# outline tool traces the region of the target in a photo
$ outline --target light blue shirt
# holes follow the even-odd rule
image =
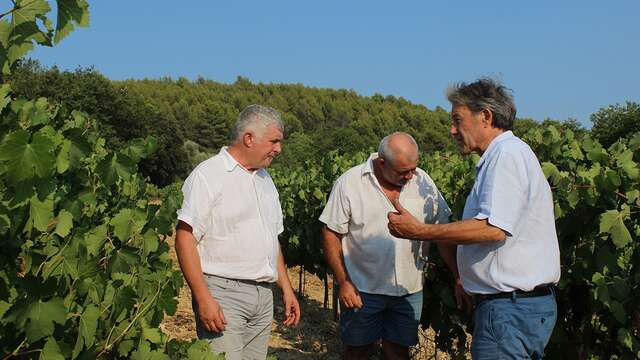
[[[517,290],[530,291],[536,286],[549,283],[557,283],[560,277],[559,246],[555,227],[554,208],[551,190],[537,158],[529,146],[514,135],[510,130],[493,139],[476,166],[476,180],[464,208],[463,219],[475,218],[481,220],[487,219],[490,224],[507,232],[507,239],[503,241],[458,246],[457,257],[458,267],[465,290],[470,293],[485,294]]]

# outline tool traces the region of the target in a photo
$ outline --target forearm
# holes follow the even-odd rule
[[[491,225],[486,220],[469,219],[445,224],[423,224],[419,229],[415,237],[419,240],[431,241],[462,245],[505,240],[506,236],[505,232],[499,228]]]
[[[437,245],[439,254],[449,269],[453,274],[454,278],[458,278],[459,274],[457,266],[457,244],[451,244],[442,242],[438,242]]]
[[[277,269],[278,277],[277,284],[283,292],[288,291],[293,291],[287,272],[283,254],[279,245],[278,248],[278,254]]]
[[[336,233],[324,226],[322,230],[322,235],[323,239],[322,243],[325,259],[334,274],[335,281],[339,284],[341,284],[349,278],[344,263],[341,244],[341,235]]]
[[[201,298],[207,294],[210,294],[208,287],[204,279],[200,260],[196,246],[196,242],[195,238],[191,232],[183,227],[187,224],[182,223],[178,228],[176,232],[175,247],[180,267],[193,295],[196,299]]]

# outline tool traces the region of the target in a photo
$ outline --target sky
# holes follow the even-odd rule
[[[589,128],[591,114],[608,105],[630,101],[640,102],[640,0],[530,1],[336,1],[243,1],[89,0],[91,21],[89,28],[76,30],[54,48],[39,47],[29,55],[47,66],[56,65],[63,69],[92,66],[107,77],[115,80],[169,77],[204,78],[232,84],[240,75],[255,83],[300,83],[310,87],[351,89],[362,95],[380,94],[401,97],[432,109],[438,106],[450,108],[444,94],[447,87],[459,81],[469,82],[483,76],[497,78],[513,91],[519,118],[567,120],[572,117]]]

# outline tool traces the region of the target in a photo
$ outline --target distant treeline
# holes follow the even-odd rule
[[[171,78],[116,81],[110,80],[92,68],[80,68],[74,71],[62,71],[55,67],[46,69],[36,61],[28,60],[21,63],[9,79],[15,95],[29,98],[48,97],[51,103],[59,103],[58,111],[83,110],[96,120],[110,147],[120,147],[130,139],[153,135],[158,140],[158,149],[154,156],[141,163],[141,171],[154,183],[162,186],[184,178],[196,164],[228,143],[230,130],[239,113],[245,106],[256,103],[268,105],[282,111],[286,129],[286,141],[283,153],[274,166],[287,167],[301,164],[308,159],[317,159],[336,149],[345,154],[374,149],[384,135],[394,131],[407,131],[415,137],[424,152],[455,150],[455,145],[449,133],[450,120],[448,111],[439,107],[432,109],[412,103],[400,97],[376,95],[365,97],[351,90],[320,89],[297,84],[255,84],[240,76],[233,84],[224,84],[200,78],[192,82],[182,77],[176,80]],[[593,126],[592,133],[605,146],[626,135],[640,130],[640,105],[629,102],[624,105],[612,105],[592,115]],[[518,119],[514,131],[520,134],[531,128],[551,124],[581,132],[587,130],[574,120],[563,121],[547,120],[541,123],[528,119]]]

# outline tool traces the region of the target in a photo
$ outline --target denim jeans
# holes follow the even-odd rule
[[[366,293],[360,292],[363,303],[363,307],[359,309],[344,309],[340,315],[340,329],[343,343],[352,346],[361,346],[371,344],[382,339],[404,346],[414,346],[417,342],[417,332],[422,309],[423,293],[419,292],[402,296],[394,296]]]
[[[473,360],[526,359],[542,359],[545,347],[548,342],[556,322],[557,310],[555,297],[553,293],[549,295],[536,297],[520,297],[514,296],[509,298],[486,300],[477,305],[474,315],[474,321],[473,340],[471,349]]]

